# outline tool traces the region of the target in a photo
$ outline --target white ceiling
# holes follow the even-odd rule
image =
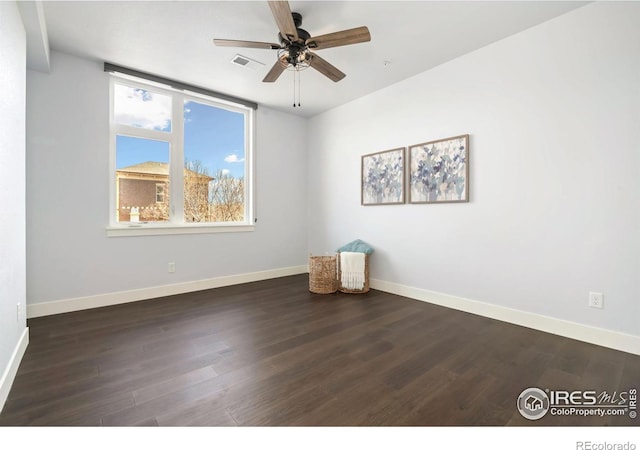
[[[290,1],[291,10],[303,14],[303,27],[313,36],[364,25],[368,26],[372,37],[371,42],[316,51],[320,55],[348,75],[336,84],[312,68],[301,73],[301,108],[293,108],[293,73],[286,71],[275,84],[261,81],[276,60],[276,50],[218,47],[211,44],[214,38],[277,42],[277,27],[266,1],[175,1],[171,2],[117,1],[45,1],[43,7],[51,49],[99,61],[105,61],[193,84],[247,99],[273,108],[308,117],[380,89],[581,6],[585,2],[565,1],[499,1],[495,2],[475,1]],[[262,67],[251,69],[230,63],[236,53],[264,63]]]

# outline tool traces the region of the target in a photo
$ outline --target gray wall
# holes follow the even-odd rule
[[[0,118],[0,301],[0,411],[9,387],[8,371],[13,353],[17,350],[18,343],[26,328],[25,299],[25,129],[26,38],[21,18],[15,2],[0,2]],[[18,318],[16,306],[21,303],[21,312]]]
[[[328,252],[357,237],[369,242],[376,250],[371,261],[371,278],[639,336],[640,256],[640,151],[640,4],[600,2],[586,6],[309,120],[309,252]],[[470,133],[470,203],[360,207],[360,155]],[[598,310],[587,307],[589,290],[605,293],[605,310]]]
[[[254,233],[107,238],[105,231],[108,211],[108,78],[98,63],[58,53],[52,54],[52,74],[27,72],[27,296],[30,304],[102,294],[305,264],[307,253],[323,254],[357,237],[367,240],[377,249],[372,260],[372,278],[637,336],[639,311],[640,197],[639,165],[640,79],[640,6],[636,3],[593,3],[309,120],[262,108],[257,113],[258,228]],[[471,202],[466,204],[360,207],[360,155],[464,133],[471,134]],[[595,310],[587,307],[588,291],[605,293],[605,310]],[[167,274],[167,261],[176,261],[177,273]]]
[[[111,293],[301,265],[306,264],[307,229],[306,218],[306,120],[260,107],[256,117],[257,216],[259,220],[254,232],[126,237],[107,237],[109,205],[109,127],[109,98],[108,75],[103,72],[102,64],[52,51],[51,74],[27,71],[27,219],[27,293],[29,304]],[[167,262],[176,262],[176,273],[168,274]],[[280,133],[285,123],[288,133]]]

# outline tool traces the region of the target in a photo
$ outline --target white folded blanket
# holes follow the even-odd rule
[[[364,288],[365,278],[365,253],[347,252],[340,252],[340,258],[341,280],[342,287],[351,290],[360,290]]]

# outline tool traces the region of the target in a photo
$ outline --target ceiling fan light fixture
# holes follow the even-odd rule
[[[310,66],[334,82],[342,80],[346,75],[334,66],[311,50],[317,50],[354,44],[371,41],[371,37],[368,28],[364,26],[312,37],[309,32],[301,28],[302,22],[302,14],[292,11],[287,0],[269,0],[268,3],[278,28],[278,34],[279,44],[264,42],[231,40],[227,39],[213,39],[214,45],[228,47],[239,47],[278,50],[278,58],[262,81],[266,83],[275,82],[285,69],[298,73]]]
[[[307,48],[297,49],[292,49],[291,47],[287,49],[280,49],[278,52],[278,60],[283,67],[287,70],[298,71],[304,70],[310,67],[310,53]]]

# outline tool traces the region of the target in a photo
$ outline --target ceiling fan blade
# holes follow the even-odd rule
[[[282,36],[293,42],[299,39],[297,31],[289,4],[287,1],[267,1],[270,7],[278,27]]]
[[[262,81],[265,82],[275,82],[279,77],[285,69],[285,65],[281,59],[279,59],[272,67],[265,77]]]
[[[282,47],[280,45],[272,43],[261,42],[249,41],[233,40],[219,39],[214,39],[213,41],[216,46],[233,47],[259,48],[262,49],[279,49]]]
[[[368,29],[365,25],[357,28],[336,32],[314,37],[312,37],[306,41],[306,45],[310,48],[315,49],[322,49],[371,41],[371,37]]]
[[[338,69],[316,54],[309,51],[309,62],[310,66],[317,70],[324,75],[333,81],[337,82],[344,78],[346,75]]]

